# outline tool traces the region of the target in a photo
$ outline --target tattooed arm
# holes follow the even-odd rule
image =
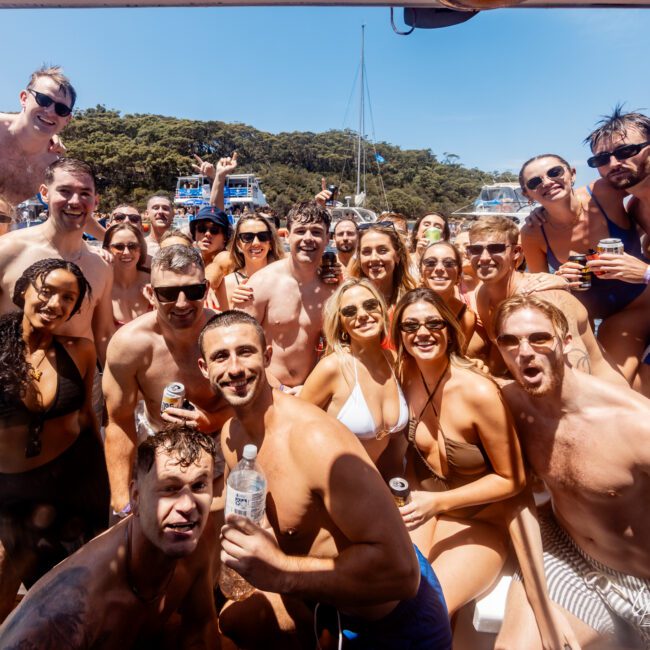
[[[88,610],[89,599],[87,586],[91,573],[86,567],[73,567],[59,571],[52,579],[47,576],[36,584],[0,628],[0,647],[4,650],[73,650],[90,648],[93,635],[90,629],[91,617]]]

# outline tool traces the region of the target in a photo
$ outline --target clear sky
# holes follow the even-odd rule
[[[18,110],[18,91],[25,86],[29,73],[44,62],[63,65],[79,94],[77,107],[86,108],[100,103],[125,113],[146,112],[190,118],[243,122],[271,132],[299,130],[319,131],[355,126],[355,106],[347,110],[358,64],[361,24],[366,23],[366,60],[376,138],[406,148],[429,148],[441,158],[444,151],[457,154],[463,164],[489,170],[514,170],[530,156],[547,152],[560,153],[577,166],[579,183],[595,177],[584,161],[589,156],[582,141],[599,117],[621,101],[630,109],[650,109],[647,38],[650,33],[650,10],[499,10],[482,13],[465,24],[440,30],[417,30],[407,38],[394,34],[390,26],[388,8],[221,8],[74,10],[0,10],[0,110]],[[395,10],[400,25],[403,12]]]

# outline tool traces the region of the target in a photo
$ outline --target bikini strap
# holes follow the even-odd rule
[[[442,381],[442,380],[446,374],[448,368],[448,364],[439,378],[433,390],[428,395],[427,401],[421,410],[418,417],[410,421],[408,432],[408,439],[410,443],[414,443],[416,426],[421,420],[424,412],[430,404],[438,420],[439,418],[438,414],[432,401],[435,396]],[[419,370],[422,382],[426,390],[429,390],[421,370]],[[417,445],[413,445],[417,450]]]
[[[590,197],[598,208],[608,223],[611,223],[611,221],[595,195],[594,195],[590,185],[586,185],[586,189]]]

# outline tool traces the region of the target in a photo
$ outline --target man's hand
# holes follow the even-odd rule
[[[322,190],[315,196],[315,201],[319,204],[324,207],[328,201],[332,199],[332,193],[327,189],[327,185],[326,178],[322,176],[321,181]]]
[[[214,427],[211,424],[210,418],[206,412],[192,404],[193,409],[170,407],[161,413],[161,418],[167,422],[178,424],[182,424],[194,428],[204,433],[210,433],[214,431]]]
[[[229,157],[224,157],[219,160],[216,167],[216,175],[220,177],[224,177],[232,173],[237,167],[237,153],[236,151]]]
[[[216,174],[215,166],[211,163],[203,160],[198,155],[194,154],[194,158],[196,159],[197,163],[192,165],[193,170],[200,174],[205,176],[211,179],[214,179]]]
[[[279,593],[287,592],[287,575],[289,568],[289,558],[280,549],[275,538],[269,529],[265,529],[246,518],[238,515],[230,514],[221,530],[221,562],[236,571],[256,588],[265,591]]]
[[[601,278],[610,280],[615,279],[630,283],[637,284],[645,283],[644,275],[649,266],[641,260],[626,253],[621,254],[601,253],[598,258],[587,262],[587,266]]]
[[[114,261],[114,257],[112,253],[108,250],[100,246],[89,246],[90,250],[94,253],[98,255],[106,262],[110,265],[112,265]]]
[[[58,135],[54,135],[51,139],[49,144],[48,151],[50,153],[55,154],[60,156],[64,156],[67,150],[62,141]]]
[[[435,492],[423,491],[411,491],[411,501],[404,506],[398,507],[407,530],[412,531],[436,515],[439,511]]]

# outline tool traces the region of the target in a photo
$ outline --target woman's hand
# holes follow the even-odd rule
[[[615,279],[630,283],[637,284],[645,283],[645,274],[649,266],[641,260],[626,253],[621,254],[601,253],[598,258],[587,262],[587,266],[602,279]]]
[[[252,287],[242,284],[240,284],[234,288],[231,297],[231,301],[233,305],[239,306],[244,305],[251,302],[254,298],[253,291]]]
[[[567,281],[568,287],[572,289],[579,288],[582,278],[582,271],[583,265],[573,261],[568,261],[561,265],[557,270],[555,275],[562,277]]]
[[[425,491],[412,491],[410,501],[406,505],[399,508],[400,513],[407,529],[410,531],[417,528],[427,521],[434,517],[439,511],[437,500],[437,493]]]
[[[536,292],[551,290],[567,290],[571,287],[569,281],[566,277],[559,274],[538,273],[536,274],[526,274],[524,281],[517,289],[516,293],[526,295]]]

